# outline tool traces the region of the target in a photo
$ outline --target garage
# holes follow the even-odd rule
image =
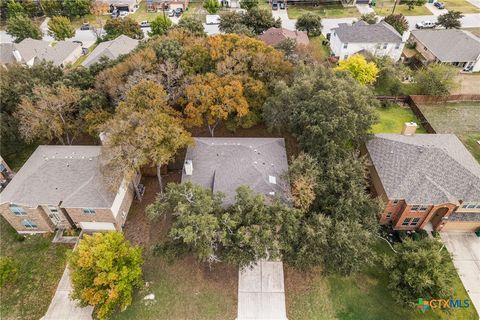
[[[115,231],[116,229],[113,223],[101,222],[80,222],[80,226],[83,230],[88,231]]]
[[[459,221],[448,221],[448,223],[446,223],[442,229],[442,231],[457,232],[474,232],[478,229],[480,229],[480,222]]]

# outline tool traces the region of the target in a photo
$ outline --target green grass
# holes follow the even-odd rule
[[[410,11],[407,5],[397,4],[395,10],[395,14],[402,14],[406,16],[425,15],[432,15],[431,11],[424,6],[416,6]],[[387,16],[391,14],[394,4],[394,0],[378,0],[375,5],[374,9],[377,15],[383,16]]]
[[[34,151],[35,151],[39,144],[37,143],[28,144],[24,144],[17,141],[15,145],[2,145],[3,152],[2,156],[6,162],[13,171],[18,171],[28,159]]]
[[[379,118],[379,122],[372,126],[372,133],[401,133],[401,131],[405,122],[415,122],[418,124],[420,123],[413,113],[408,107],[402,107],[398,105],[394,105],[386,107],[381,107],[376,110],[376,112]],[[417,128],[417,133],[424,133],[427,131],[422,127]]]
[[[93,50],[97,47],[98,43],[95,43],[89,47],[88,50],[88,54],[84,55],[83,55],[78,59],[77,60],[73,65],[73,67],[75,67],[80,66],[83,62]]]
[[[470,32],[474,34],[478,37],[480,37],[480,27],[476,28],[464,28],[463,30],[469,31]]]
[[[478,316],[473,306],[465,309],[455,309],[450,314],[437,310],[429,310],[424,313],[415,308],[406,307],[397,303],[388,289],[388,274],[379,262],[373,266],[366,268],[357,275],[346,277],[336,275],[328,276],[323,276],[319,269],[311,272],[307,285],[299,288],[298,283],[288,283],[286,288],[288,319],[293,320],[324,320],[329,319],[352,320],[413,320],[432,319],[445,320],[450,319],[467,320],[477,320]],[[461,299],[469,299],[457,274],[455,274],[454,293],[452,298]],[[380,254],[393,254],[387,243],[378,243],[373,249]],[[292,297],[293,292],[297,297]]]
[[[0,240],[1,256],[8,256],[15,259],[17,267],[17,272],[15,278],[0,289],[0,312],[2,320],[13,319],[38,319],[44,316],[47,310],[53,296],[66,264],[66,255],[70,248],[63,245],[55,244],[51,243],[52,235],[47,236],[43,235],[35,235],[27,236],[26,240],[22,242],[18,242],[15,238],[16,232],[3,217],[0,217]]]
[[[479,163],[480,163],[480,144],[477,142],[480,141],[480,132],[475,132],[471,133],[457,134],[460,139],[464,144],[468,150],[469,150]]]
[[[344,7],[340,4],[330,4],[328,5],[320,5],[316,6],[308,5],[289,5],[287,8],[288,17],[291,19],[298,19],[302,15],[309,12],[317,14],[325,18],[355,17],[359,17],[361,15],[355,7]]]
[[[480,8],[477,7],[465,0],[442,0],[442,1],[445,5],[445,9],[449,10],[450,11],[454,10],[455,11],[459,11],[463,13],[480,13]]]

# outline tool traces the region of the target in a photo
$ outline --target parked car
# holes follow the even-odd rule
[[[426,20],[421,22],[420,22],[416,24],[416,27],[419,29],[423,29],[434,28],[436,25],[437,24],[431,21]]]
[[[146,28],[150,27],[150,23],[147,21],[143,21],[140,23],[140,27],[142,28]]]
[[[176,7],[175,12],[178,12],[183,13],[183,9],[181,8],[177,8]]]
[[[435,2],[434,5],[436,8],[441,9],[445,9],[445,5],[441,2]]]
[[[175,10],[171,10],[168,12],[168,16],[170,17],[174,17],[175,15]]]
[[[278,3],[277,2],[273,2],[272,5],[272,10],[278,10]]]
[[[129,13],[128,11],[120,11],[119,17],[122,18],[126,17]]]
[[[119,10],[115,9],[114,9],[111,14],[112,19],[113,18],[117,18],[118,17],[120,13]]]
[[[80,28],[80,30],[90,30],[90,24],[88,22],[84,22]]]
[[[78,43],[79,44],[83,47],[83,42],[81,41],[75,40],[71,41],[74,43]]]
[[[473,69],[473,65],[470,65],[463,68],[464,73],[465,72],[471,72]]]
[[[183,12],[183,9],[179,8],[175,9],[175,15],[176,17],[180,17]]]

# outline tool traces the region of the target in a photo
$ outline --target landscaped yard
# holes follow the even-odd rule
[[[51,243],[52,235],[41,235],[27,236],[24,241],[18,241],[16,232],[3,217],[0,217],[0,252],[2,257],[8,256],[14,259],[17,271],[12,281],[8,283],[0,289],[0,317],[2,320],[11,319],[40,319],[46,312],[65,267],[66,261],[66,256],[70,248],[64,245]]]
[[[442,0],[442,1],[445,5],[445,9],[449,10],[449,11],[453,10],[462,12],[463,13],[480,13],[480,8],[477,7],[465,0]]]
[[[407,5],[397,4],[395,10],[395,14],[402,14],[406,16],[425,15],[431,15],[432,13],[424,6],[415,6],[415,9],[409,10]],[[377,15],[383,16],[387,16],[391,14],[394,4],[394,0],[378,0],[375,5],[374,9]]]
[[[393,320],[438,319],[477,320],[478,316],[473,306],[465,309],[453,309],[449,315],[439,310],[429,310],[424,313],[415,308],[401,306],[394,300],[388,288],[388,275],[379,260],[374,266],[365,269],[358,274],[348,277],[343,277],[335,275],[327,276],[323,275],[319,269],[303,274],[290,268],[286,268],[286,298],[288,318],[292,320],[325,320],[329,319],[354,320]],[[454,299],[468,299],[467,293],[457,275],[454,286],[454,292]],[[373,249],[379,254],[394,254],[386,243],[381,242]]]
[[[416,122],[419,126],[420,124],[418,120],[410,109],[409,107],[403,107],[399,105],[393,105],[386,107],[381,107],[376,110],[379,118],[379,122],[372,127],[372,133],[401,133],[401,131],[405,122]],[[417,128],[417,133],[426,133],[425,129],[422,127]]]
[[[317,14],[325,18],[355,17],[359,17],[361,15],[355,7],[344,7],[340,4],[331,4],[329,5],[319,5],[315,6],[309,5],[289,5],[287,8],[288,17],[291,19],[297,19],[302,15],[309,12]]]

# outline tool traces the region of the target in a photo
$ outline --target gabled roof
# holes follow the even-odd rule
[[[0,195],[0,203],[12,203],[32,207],[40,205],[57,205],[61,203],[61,207],[72,208],[110,208],[114,200],[114,195],[104,183],[98,158],[100,153],[101,146],[59,146],[43,145],[38,147],[32,155],[18,172]]]
[[[384,21],[374,24],[369,24],[363,21],[358,21],[351,25],[346,23],[340,23],[337,28],[332,29],[343,43],[397,43],[402,42],[402,36],[390,25]]]
[[[267,196],[272,196],[271,191],[274,195],[286,200],[286,184],[281,178],[288,169],[284,138],[194,138],[195,145],[187,149],[186,160],[193,160],[193,174],[189,176],[182,172],[182,182],[191,181],[215,192],[220,191],[226,195],[225,204],[233,203],[237,187],[244,185],[249,186],[254,192],[263,194]],[[271,182],[276,179],[275,183]]]
[[[432,53],[442,62],[465,62],[474,61],[480,56],[480,39],[468,31],[453,29],[437,29],[433,30],[414,30],[410,33],[416,38]]]
[[[454,134],[420,134],[409,136],[398,134],[377,134],[374,139],[370,140],[366,145],[373,164],[380,178],[386,193],[389,199],[405,199],[408,204],[429,204],[456,203],[460,200],[470,202],[480,202],[480,165],[473,157]]]
[[[14,43],[0,43],[0,63],[3,64],[15,63],[17,61],[16,60],[13,54],[14,47]]]
[[[82,64],[83,66],[88,67],[95,63],[99,62],[102,57],[105,57],[109,59],[117,59],[120,55],[127,54],[137,47],[139,41],[124,35],[120,35],[120,36],[113,40],[100,43],[87,57]]]
[[[309,39],[306,33],[302,31],[294,31],[283,28],[272,28],[267,29],[261,36],[260,34],[259,39],[263,41],[269,45],[276,45],[281,42],[287,39],[294,39],[297,44],[304,45],[309,45]]]

